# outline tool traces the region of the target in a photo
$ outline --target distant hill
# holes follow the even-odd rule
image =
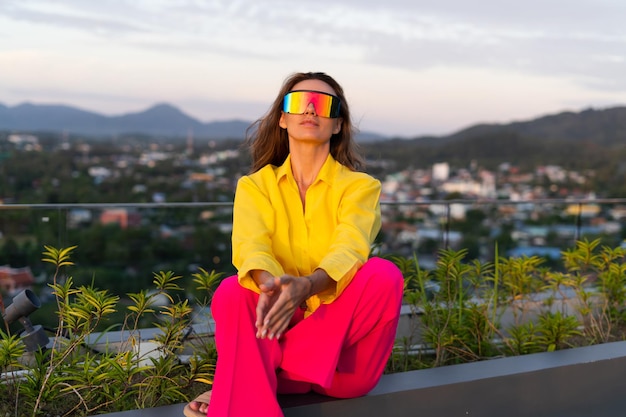
[[[593,169],[596,173],[593,181],[599,183],[605,188],[610,186],[614,196],[624,196],[626,191],[626,107],[616,107],[602,110],[586,110],[579,112],[566,112],[541,117],[533,120],[503,124],[478,124],[446,136],[426,136],[409,139],[390,139],[383,142],[368,143],[365,148],[367,157],[374,167],[383,167],[392,160],[390,171],[414,167],[426,168],[437,162],[448,162],[455,167],[468,167],[474,164],[494,170],[505,161],[528,171],[538,166],[552,164],[575,170]],[[376,168],[384,174],[386,168]]]
[[[41,131],[65,131],[69,133],[99,136],[108,136],[129,133],[170,136],[186,137],[189,131],[193,131],[194,136],[219,139],[230,138],[244,138],[245,131],[251,122],[239,120],[220,121],[205,123],[199,121],[187,115],[175,107],[168,104],[158,104],[144,111],[116,116],[108,116],[63,105],[37,105],[27,103],[11,107],[0,104],[0,129],[36,132]]]
[[[177,108],[168,104],[158,104],[144,111],[116,116],[108,116],[63,105],[38,105],[26,103],[11,107],[0,104],[0,130],[36,132],[45,131],[49,132],[60,131],[75,134],[83,134],[93,136],[109,136],[128,133],[148,135],[186,137],[191,130],[194,136],[212,139],[244,139],[246,129],[250,126],[251,121],[237,120],[218,121],[205,123],[187,115]],[[366,142],[385,139],[382,135],[369,132],[359,132],[358,140]]]
[[[546,140],[564,140],[576,142],[592,142],[599,145],[626,144],[626,107],[615,107],[601,110],[588,109],[578,112],[564,112],[552,115],[548,115],[527,121],[514,122],[506,124],[478,124],[462,130],[445,138],[449,140],[456,140],[505,132],[514,133],[524,137]]]
[[[504,161],[519,163],[573,163],[577,162],[581,165],[594,161],[596,166],[608,155],[612,159],[626,152],[626,107],[616,107],[600,110],[589,109],[579,112],[564,112],[553,115],[548,115],[531,120],[500,124],[477,124],[446,136],[423,136],[410,139],[393,139],[385,141],[383,147],[381,142],[373,142],[368,148],[372,159],[390,159],[399,161],[401,166],[429,164],[438,161],[453,161],[459,163],[465,163],[470,160],[488,161],[492,165]]]

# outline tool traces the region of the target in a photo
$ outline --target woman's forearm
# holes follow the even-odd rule
[[[310,284],[310,289],[307,298],[319,293],[323,292],[335,285],[335,281],[329,276],[327,272],[323,269],[318,268],[311,274],[306,277]]]
[[[309,275],[302,277],[302,279],[306,279],[309,285],[308,293],[306,294],[305,299],[306,299],[314,295],[325,291],[336,285],[336,283],[328,274],[325,270],[319,268]],[[251,270],[250,274],[252,278],[259,287],[263,284],[274,279],[274,278],[270,272],[263,270]]]
[[[251,270],[250,274],[252,278],[259,287],[266,282],[273,279],[274,278],[272,274],[267,271],[263,270]]]

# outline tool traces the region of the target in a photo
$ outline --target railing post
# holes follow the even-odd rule
[[[576,220],[576,224],[575,237],[574,246],[576,242],[580,240],[582,217],[582,202],[578,202],[578,211]]]
[[[444,234],[444,249],[447,250],[449,249],[449,236],[450,228],[451,206],[450,202],[446,202],[446,220]]]

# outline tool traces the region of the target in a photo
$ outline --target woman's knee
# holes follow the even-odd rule
[[[222,280],[212,297],[211,304],[211,309],[214,315],[216,310],[219,311],[223,306],[227,307],[233,303],[238,297],[237,293],[245,289],[239,285],[237,276],[233,275]]]
[[[393,262],[382,258],[374,257],[368,260],[364,266],[372,268],[374,274],[380,278],[376,280],[377,285],[381,286],[380,290],[391,295],[403,296],[402,295],[404,284],[404,279],[400,270]]]

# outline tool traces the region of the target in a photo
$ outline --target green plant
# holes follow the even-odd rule
[[[465,262],[466,251],[441,250],[435,270],[427,271],[420,269],[417,257],[409,259],[393,258],[405,276],[404,301],[410,305],[413,319],[410,335],[395,347],[388,369],[405,370],[479,360],[502,355],[519,355],[625,339],[626,317],[626,259],[624,248],[599,247],[599,240],[590,241],[582,240],[573,248],[562,253],[564,270],[551,270],[543,265],[543,259],[538,257],[507,258],[499,256],[497,245],[494,263],[476,261]],[[428,294],[427,285],[437,284],[438,291]]]
[[[102,320],[119,309],[120,297],[90,286],[75,286],[73,277],[63,275],[62,270],[72,265],[70,257],[75,247],[60,249],[46,246],[43,260],[56,266],[51,286],[57,302],[58,326],[50,348],[26,355],[18,336],[0,332],[0,371],[9,376],[0,387],[0,393],[10,401],[1,402],[0,411],[8,415],[25,416],[53,415],[78,416],[149,407],[187,401],[211,383],[216,355],[210,341],[197,338],[189,343],[193,309],[187,299],[177,300],[172,294],[183,290],[179,283],[182,277],[170,271],[154,273],[154,291],[144,290],[128,295],[127,315],[121,331],[129,336],[123,343],[106,345],[103,351],[92,349],[89,339]],[[196,275],[196,282],[207,295],[202,301],[209,304],[212,292],[219,280],[219,274],[202,270]],[[144,342],[140,337],[140,322],[148,318],[159,331],[152,341]],[[185,363],[180,358],[182,353],[189,358]],[[164,298],[166,303],[156,303]],[[106,331],[101,337],[106,338]]]
[[[621,330],[625,323],[626,283],[626,252],[623,247],[611,248],[606,246],[600,247],[600,239],[591,241],[585,240],[577,241],[576,247],[563,252],[563,259],[575,288],[578,299],[578,311],[584,326],[584,334],[591,343],[601,343],[622,337]]]
[[[496,329],[490,320],[489,304],[477,302],[479,294],[487,294],[491,287],[489,279],[493,274],[493,266],[488,263],[483,264],[475,260],[468,264],[464,262],[466,251],[440,250],[436,269],[432,271],[421,270],[415,256],[412,265],[405,262],[400,263],[405,279],[405,302],[410,306],[412,314],[412,329],[408,344],[425,344],[433,351],[432,366],[439,366],[447,364],[477,360],[492,355],[495,347],[492,341]],[[405,365],[410,362],[404,359]],[[404,348],[404,352],[411,350]]]

